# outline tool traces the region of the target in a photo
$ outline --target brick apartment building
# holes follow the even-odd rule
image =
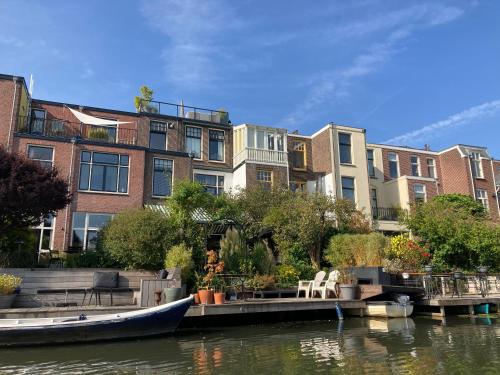
[[[24,78],[0,74],[0,143],[10,151],[17,152],[50,167],[57,167],[72,188],[73,202],[53,218],[48,218],[36,229],[39,235],[38,249],[93,249],[99,229],[115,214],[126,209],[158,204],[170,194],[176,182],[184,179],[199,181],[212,195],[255,185],[272,186],[287,186],[294,190],[317,192],[352,200],[373,222],[374,228],[383,231],[400,231],[396,213],[398,208],[407,209],[412,202],[428,200],[437,194],[456,192],[473,196],[486,207],[492,218],[499,219],[500,161],[492,159],[484,147],[457,145],[439,152],[378,144],[367,144],[365,129],[329,124],[310,136],[288,133],[286,129],[250,124],[232,125],[226,112],[153,101],[146,103],[136,113],[38,100],[30,97]]]

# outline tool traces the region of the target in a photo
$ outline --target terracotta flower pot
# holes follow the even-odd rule
[[[200,300],[198,292],[197,292],[193,294],[192,294],[194,298],[194,304],[196,305],[200,304]]]
[[[198,291],[200,302],[200,304],[214,304],[214,291],[212,290],[203,289]]]
[[[214,293],[214,296],[215,304],[224,304],[225,302],[225,293],[221,292],[216,292],[218,293]]]

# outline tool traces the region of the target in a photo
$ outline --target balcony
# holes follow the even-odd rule
[[[372,209],[372,215],[374,220],[391,221],[398,221],[402,211],[400,208],[391,208],[375,207],[373,208]]]
[[[183,105],[179,105],[165,102],[141,100],[141,103],[139,111],[141,113],[166,115],[170,116],[215,123],[227,125],[231,124],[228,112],[220,110],[214,110]]]
[[[22,134],[27,134],[35,136],[42,136],[66,139],[80,139],[111,144],[137,145],[137,130],[122,127],[89,125],[80,123],[70,122],[59,119],[43,119],[28,117],[19,117],[15,132]]]
[[[277,165],[287,165],[288,161],[287,152],[283,151],[270,150],[253,148],[244,148],[241,152],[234,156],[233,162],[235,166],[239,164],[244,161],[246,162],[265,163]]]

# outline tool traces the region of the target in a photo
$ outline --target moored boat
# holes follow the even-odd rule
[[[364,310],[365,315],[375,317],[402,318],[409,317],[413,312],[413,305],[409,298],[409,296],[405,295],[396,295],[396,301],[367,301],[365,311]]]
[[[84,314],[74,317],[45,318],[23,319],[0,319],[0,346],[14,346],[48,344],[56,344],[113,340],[131,338],[140,338],[150,336],[155,336],[174,332],[193,301],[193,296],[166,304],[150,308],[122,313],[101,315],[85,316]]]

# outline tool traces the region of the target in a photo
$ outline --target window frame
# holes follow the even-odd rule
[[[353,197],[352,202],[355,203],[356,203],[356,178],[353,176],[341,176],[341,187],[342,199],[348,200],[352,200],[349,198],[345,198],[344,195],[344,190],[352,190]],[[352,188],[345,188],[344,186],[344,182],[345,178],[347,181],[347,179],[352,180]]]
[[[52,158],[50,161],[50,167],[52,168],[54,167],[55,155],[55,148],[51,146],[40,145],[36,144],[27,144],[27,156],[29,160],[31,160],[35,161],[39,163],[43,166],[43,163],[47,163],[49,162],[48,160],[38,159],[34,159],[29,157],[31,147],[44,148],[51,149],[52,151]]]
[[[187,141],[188,137],[187,132],[187,128],[195,128],[200,130],[200,157],[193,157],[194,160],[202,161],[203,159],[203,139],[204,141],[203,129],[202,127],[185,124],[185,134],[184,138],[185,146],[185,150],[188,154],[189,153],[187,149]],[[197,139],[199,138],[190,137],[189,138]]]
[[[436,159],[434,158],[426,158],[426,162],[427,168],[428,177],[436,179],[437,178],[436,163]],[[432,165],[428,163],[430,162],[428,161],[432,161]],[[432,167],[432,173],[430,173],[431,169]]]
[[[40,231],[40,235],[36,249],[37,249],[37,254],[40,254],[41,249],[42,250],[53,250],[54,240],[54,236],[56,225],[56,216],[51,214],[52,218],[51,226],[45,226],[45,222],[44,218],[39,225],[31,227],[30,229],[34,231]],[[43,241],[43,232],[46,231],[50,231],[49,249],[46,249],[42,247]]]
[[[338,132],[338,137],[337,135],[339,147],[339,163],[343,165],[354,165],[353,157],[352,138],[352,133]],[[342,150],[343,146],[348,146],[349,148],[349,162],[342,161]],[[341,135],[345,135],[349,137],[349,144],[341,142]]]
[[[152,198],[157,198],[162,199],[166,197],[170,197],[172,195],[174,183],[174,172],[175,164],[173,159],[163,158],[157,157],[153,157],[152,163],[151,190],[151,194]],[[155,160],[157,160],[170,161],[172,165],[171,169],[170,195],[159,195],[155,194],[154,184],[155,176]]]
[[[417,199],[417,194],[423,194],[423,203],[427,202],[427,196],[426,185],[421,183],[417,183],[413,184],[413,198],[415,203],[419,203],[419,199]],[[422,193],[416,191],[416,187],[420,185],[423,189]]]
[[[367,158],[367,163],[368,173],[369,177],[375,178],[376,177],[375,164],[374,149],[368,149],[366,150]],[[371,169],[370,166],[370,160],[371,162]],[[371,159],[369,156],[371,153]],[[373,172],[373,173],[370,172],[374,171]]]
[[[400,175],[399,157],[398,153],[392,151],[387,153],[387,157],[389,166],[388,174],[389,174],[390,179],[395,179],[399,178],[401,174]],[[391,163],[396,163],[396,170],[397,176],[393,176],[391,172]],[[390,156],[392,155],[395,155],[395,160],[391,160]]]
[[[292,143],[292,168],[295,170],[303,171],[307,170],[307,146],[305,141],[301,140],[293,140]],[[303,156],[303,162],[304,166],[302,167],[296,167],[295,164],[295,156],[297,152],[301,152]],[[303,150],[301,150],[297,151],[296,147],[299,146],[303,148]]]
[[[210,195],[211,193],[206,190],[206,187],[215,188],[217,193],[213,196],[219,196],[225,193],[225,188],[226,176],[223,174],[209,174],[205,173],[193,172],[193,181],[201,184]],[[197,176],[208,176],[215,177],[216,181],[216,186],[212,185],[204,184],[199,181],[195,180]],[[219,178],[222,177],[223,181],[222,185],[219,185]]]
[[[165,151],[163,150],[168,150],[168,134],[169,124],[171,123],[154,120],[150,120],[149,123],[149,149],[154,150],[160,150]],[[151,134],[164,134],[165,136],[165,143],[164,148],[159,149],[151,147]],[[151,130],[151,126],[153,123],[162,124],[166,125],[165,126],[165,132],[157,130],[153,131]]]
[[[268,169],[264,169],[258,168],[260,169],[256,169],[256,179],[257,183],[261,184],[263,187],[268,185],[271,191],[274,185],[274,180],[273,171]],[[270,178],[268,181],[267,179],[265,180],[259,179],[259,173],[269,173]]]
[[[90,227],[89,224],[90,219],[90,215],[106,215],[110,216],[108,222],[114,218],[115,214],[105,213],[88,212],[82,211],[74,211],[72,215],[71,230],[70,247],[74,247],[73,240],[74,242],[74,230],[83,230],[84,234],[83,239],[82,250],[86,251],[90,249],[87,248],[88,238],[88,231],[94,231],[98,233],[103,228],[95,227]],[[84,227],[74,227],[75,218],[75,214],[85,214],[85,222]],[[90,251],[95,251],[95,249],[91,249]]]
[[[226,148],[226,144],[225,146],[226,140],[226,131],[221,129],[213,128],[208,128],[208,161],[211,162],[221,163],[225,163],[226,155],[225,156]],[[222,142],[222,160],[211,159],[210,156],[210,142],[211,144],[210,136],[210,132],[212,131],[223,132],[223,141],[217,140],[218,143]],[[265,143],[267,140],[267,138],[265,138]]]
[[[105,152],[90,150],[80,150],[80,166],[78,180],[78,187],[77,191],[87,193],[106,194],[125,195],[129,195],[130,173],[130,166],[131,158],[129,154],[125,154]],[[117,170],[116,181],[116,191],[96,190],[91,189],[92,182],[92,178],[94,169],[94,165],[104,166],[108,165],[112,166],[116,166]],[[94,163],[94,155],[95,153],[99,154],[116,155],[118,156],[118,164],[100,163]],[[81,182],[82,164],[89,165],[88,181],[88,189],[81,189]],[[127,169],[127,177],[126,192],[120,192],[119,189],[121,171],[122,167]],[[82,154],[85,152],[90,153],[91,157],[89,162],[82,160]],[[127,165],[121,165],[121,157],[127,157],[128,161]],[[103,183],[105,183],[105,179],[103,176]]]
[[[476,201],[480,202],[483,206],[486,212],[489,212],[489,206],[488,191],[484,189],[475,189],[475,197]],[[483,194],[481,193],[484,193],[484,196],[479,196]],[[477,194],[480,193],[482,194]]]
[[[420,177],[422,176],[421,169],[420,157],[417,155],[410,155],[410,159],[411,175],[415,177]],[[416,158],[416,163],[414,162],[414,158]],[[413,170],[416,165],[416,171]]]
[[[481,156],[480,152],[474,151],[470,151],[469,156],[470,164],[472,177],[478,179],[484,179],[484,172],[482,164]]]

